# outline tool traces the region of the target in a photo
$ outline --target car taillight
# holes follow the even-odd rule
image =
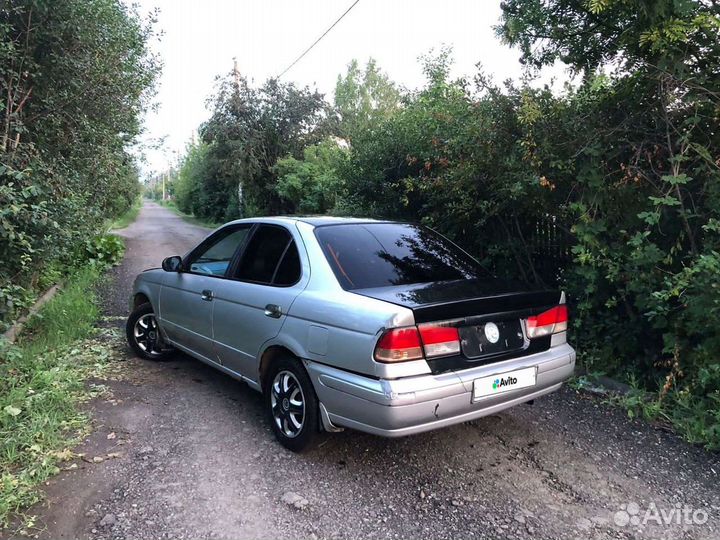
[[[526,321],[526,330],[528,338],[534,338],[562,332],[567,330],[568,315],[567,306],[562,304],[550,309],[538,315],[529,317]]]
[[[458,329],[455,327],[431,325],[419,325],[418,327],[422,342],[425,354],[427,358],[457,354],[460,352],[460,343]]]
[[[417,327],[412,327],[392,329],[388,331],[382,336],[377,345],[375,351],[375,359],[381,362],[397,362],[421,359],[423,358],[422,344],[420,340],[420,336]]]
[[[458,329],[454,327],[431,324],[403,328],[391,329],[382,335],[376,347],[374,356],[377,361],[384,362],[398,362],[458,354],[460,350],[460,343]]]

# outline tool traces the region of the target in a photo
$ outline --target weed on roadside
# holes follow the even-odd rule
[[[651,393],[634,387],[631,391],[623,395],[612,395],[608,401],[626,410],[629,418],[640,418],[651,421],[656,420],[660,420],[671,421],[664,411],[662,401],[657,394]]]
[[[578,391],[586,392],[603,397],[603,402],[624,409],[630,419],[637,418],[651,422],[664,429],[674,432],[690,443],[704,446],[707,450],[716,450],[720,449],[720,372],[720,366],[701,372],[700,383],[705,385],[702,390],[694,393],[684,390],[671,389],[667,393],[643,390],[633,377],[629,377],[629,390],[622,392],[617,392],[600,384],[597,374],[580,375],[568,381],[568,385]]]
[[[81,404],[105,391],[103,384],[88,384],[89,379],[102,378],[107,366],[122,353],[114,344],[122,341],[115,329],[96,329],[98,310],[94,289],[101,275],[100,268],[88,267],[73,275],[64,289],[41,309],[40,313],[29,322],[20,340],[15,345],[0,341],[0,528],[8,527],[14,516],[20,516],[21,527],[32,526],[31,519],[20,515],[23,510],[41,499],[42,493],[39,487],[62,468],[62,463],[73,456],[71,449],[89,432],[89,417],[79,409]]]

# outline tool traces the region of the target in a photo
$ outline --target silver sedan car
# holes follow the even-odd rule
[[[160,360],[179,349],[262,392],[270,425],[279,441],[294,452],[307,448],[321,431],[331,432],[349,428],[387,437],[401,437],[475,419],[553,392],[574,372],[575,351],[566,341],[568,314],[563,292],[517,288],[488,274],[471,256],[443,236],[416,224],[330,217],[281,217],[237,220],[220,227],[186,255],[165,258],[160,269],[145,270],[135,280],[126,332],[130,345],[143,359]]]

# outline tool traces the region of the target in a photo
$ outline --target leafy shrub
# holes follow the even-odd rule
[[[667,397],[668,406],[673,422],[689,441],[704,445],[710,449],[716,450],[720,449],[720,364],[714,363],[699,369],[698,374],[693,380],[692,384],[682,389],[671,392]]]
[[[339,174],[339,169],[346,158],[347,152],[339,146],[335,140],[327,140],[315,145],[305,148],[303,159],[298,160],[291,156],[278,160],[275,169],[278,176],[276,188],[278,195],[291,203],[297,213],[308,214],[323,214],[336,208],[337,201],[340,197],[344,188],[343,182]]]
[[[125,248],[124,243],[119,237],[111,234],[103,234],[87,240],[84,245],[82,255],[87,262],[93,266],[108,267],[114,266],[120,263],[123,257]]]
[[[174,184],[177,206],[180,211],[186,214],[193,215],[200,215],[201,211],[199,206],[203,180],[207,173],[207,156],[208,148],[206,144],[201,143],[188,145],[186,149],[186,153],[177,177]]]

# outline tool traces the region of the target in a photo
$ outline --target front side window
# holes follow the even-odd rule
[[[290,234],[284,227],[263,225],[257,231],[250,240],[244,253],[235,277],[240,280],[272,285],[290,286],[299,280],[301,271],[297,248]]]
[[[329,263],[342,287],[347,290],[477,278],[482,276],[483,272],[478,263],[446,238],[425,227],[409,224],[387,223],[355,224],[322,226],[315,229],[316,236]]]
[[[236,229],[229,228],[227,231],[220,231],[217,236],[210,239],[209,245],[202,247],[198,252],[193,254],[189,262],[189,271],[193,273],[215,276],[224,276],[231,261],[237,249],[246,239],[250,229],[249,226]]]

